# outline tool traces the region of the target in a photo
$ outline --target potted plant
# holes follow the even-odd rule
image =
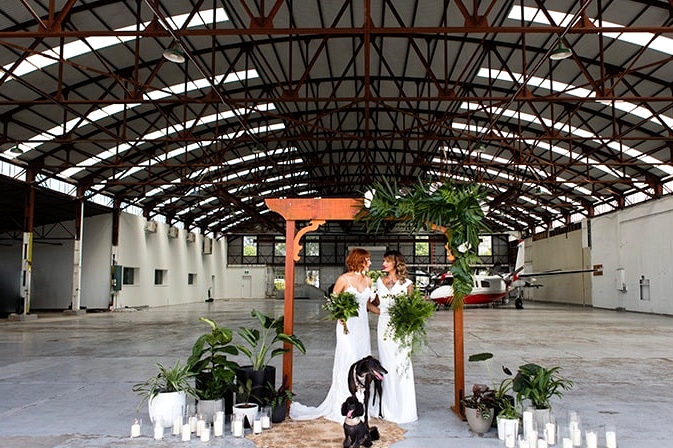
[[[517,373],[513,379],[512,388],[517,395],[517,400],[520,404],[525,400],[529,400],[535,411],[535,419],[539,427],[544,427],[544,424],[550,420],[551,409],[551,405],[550,401],[553,396],[561,398],[564,392],[573,388],[574,382],[559,375],[560,367],[556,366],[550,368],[546,368],[534,363],[529,363],[520,366]]]
[[[244,381],[239,382],[236,391],[236,402],[233,406],[232,411],[234,415],[241,415],[243,419],[244,427],[251,427],[259,409],[259,404],[252,401],[253,395],[253,382],[251,378],[248,378]]]
[[[470,429],[476,434],[481,435],[488,431],[490,428],[495,414],[494,409],[495,400],[494,399],[494,391],[484,384],[474,384],[472,390],[472,394],[461,399],[461,403],[464,407],[465,413]]]
[[[495,420],[498,431],[498,436],[500,440],[506,440],[507,434],[512,434],[510,444],[517,439],[519,428],[519,412],[516,406],[515,397],[511,394],[513,381],[512,378],[506,378],[501,381],[499,387],[495,390],[494,397],[494,403]],[[506,373],[512,373],[507,369]]]
[[[284,324],[283,315],[273,318],[253,309],[251,313],[252,317],[256,318],[259,328],[241,327],[238,332],[244,343],[236,344],[236,348],[249,359],[250,365],[240,367],[237,372],[238,384],[246,384],[248,379],[252,379],[252,387],[251,392],[253,403],[262,404],[267,397],[266,384],[271,383],[275,388],[275,367],[269,365],[270,360],[277,356],[282,355],[290,350],[284,346],[279,347],[278,344],[286,343],[298,349],[301,353],[305,355],[305,348],[301,340],[294,335],[289,335],[283,332]]]
[[[233,404],[233,394],[235,387],[236,372],[239,367],[238,363],[228,359],[226,355],[238,355],[238,350],[233,343],[233,333],[230,329],[218,326],[213,320],[201,316],[199,320],[206,323],[210,326],[210,331],[199,336],[192,347],[192,352],[187,362],[190,371],[194,373],[196,377],[195,381],[199,410],[205,417],[209,416],[222,409],[222,399],[224,399],[224,408],[225,414],[230,414]]]
[[[138,407],[147,401],[150,420],[154,425],[157,420],[164,427],[172,426],[176,417],[181,417],[185,407],[187,395],[195,397],[197,393],[191,383],[195,373],[190,371],[188,365],[181,365],[178,360],[173,367],[166,367],[159,363],[156,364],[158,373],[143,382],[135,384],[131,389],[142,397]]]
[[[292,392],[287,386],[287,375],[283,379],[282,385],[277,390],[271,383],[267,383],[267,394],[265,400],[265,405],[271,407],[271,421],[274,423],[281,423],[286,419],[288,405],[292,400],[294,396]]]

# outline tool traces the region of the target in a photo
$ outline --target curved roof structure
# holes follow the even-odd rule
[[[487,218],[493,231],[549,229],[671,193],[673,174],[673,91],[673,7],[669,1],[639,0],[522,1],[258,0],[197,0],[191,1],[129,0],[5,0],[0,8],[0,173],[95,201],[209,233],[279,229],[280,217],[268,211],[263,201],[267,197],[360,197],[371,184],[385,178],[407,183],[423,178],[481,183],[489,190]],[[560,60],[558,49],[570,49],[570,56]]]

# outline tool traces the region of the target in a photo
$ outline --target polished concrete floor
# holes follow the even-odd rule
[[[254,307],[268,314],[282,314],[282,300],[226,300],[169,307],[67,316],[59,313],[39,314],[36,320],[0,323],[0,447],[83,447],[254,446],[248,439],[219,438],[206,442],[182,442],[172,435],[155,442],[149,424],[143,425],[141,438],[129,439],[130,426],[135,417],[148,421],[146,406],[137,411],[138,397],[130,388],[155,372],[155,363],[173,364],[177,360],[186,361],[195,338],[209,328],[197,319],[203,315],[233,329],[251,323],[249,311]],[[569,411],[577,411],[584,427],[600,430],[609,424],[617,428],[619,448],[673,447],[673,432],[669,423],[673,409],[673,321],[671,317],[526,302],[524,311],[511,306],[465,309],[465,354],[489,351],[495,355],[491,362],[466,365],[466,383],[499,381],[503,377],[501,364],[515,370],[518,365],[532,361],[547,366],[561,365],[563,375],[575,381],[575,388],[552,402],[559,425],[565,425]],[[395,448],[445,447],[501,447],[495,429],[479,438],[449,409],[453,401],[453,324],[451,311],[439,310],[429,323],[429,343],[414,357],[419,420],[406,426],[406,440],[396,444]],[[334,343],[334,323],[325,319],[320,300],[297,300],[295,308],[295,333],[306,343],[307,355],[294,357],[294,390],[299,402],[318,405],[329,387]]]

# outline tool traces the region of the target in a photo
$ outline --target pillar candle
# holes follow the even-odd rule
[[[200,440],[203,442],[208,442],[210,439],[210,429],[209,425],[204,423],[202,426],[200,433]]]
[[[269,416],[267,415],[263,415],[261,419],[262,428],[265,429],[269,429],[271,426],[271,420]]]
[[[505,448],[516,448],[515,445],[515,437],[513,433],[507,433],[509,434],[505,434]]]
[[[524,411],[523,414],[522,418],[523,422],[523,432],[524,438],[528,439],[528,434],[532,431],[533,427],[533,412],[531,411]]]
[[[164,429],[162,423],[158,420],[157,420],[154,425],[154,438],[155,440],[159,440],[163,439],[163,435]]]
[[[548,448],[548,444],[547,444],[546,440],[543,439],[539,439],[537,443],[537,448]]]
[[[196,427],[196,433],[197,437],[201,437],[200,436],[205,424],[205,422],[202,417],[203,416],[199,416]]]
[[[586,436],[586,447],[589,448],[597,448],[597,433],[592,431],[587,431]]]
[[[224,417],[216,416],[215,420],[213,424],[213,429],[214,435],[215,437],[219,437],[223,436],[224,428]]]
[[[242,437],[243,435],[243,421],[241,420],[234,420],[232,424],[232,429],[234,437]]]
[[[528,434],[527,439],[529,444],[529,448],[537,448],[538,435],[537,431],[533,430],[530,430]]]
[[[563,438],[563,441],[562,448],[573,448],[572,438]]]
[[[190,441],[191,437],[191,429],[189,423],[185,423],[182,427],[181,436],[181,440],[184,441]]]
[[[581,434],[581,430],[579,429],[574,429],[572,432],[572,442],[573,446],[578,447],[576,446],[581,446],[582,437]]]
[[[616,432],[614,431],[606,431],[605,435],[606,439],[606,444],[607,448],[617,448],[616,436]]]
[[[195,433],[197,429],[197,418],[194,416],[190,416],[189,419],[190,428],[190,432]]]
[[[181,434],[182,424],[182,419],[181,415],[179,416],[174,416],[173,421],[172,434],[175,435],[179,435]]]
[[[136,418],[131,426],[131,436],[132,438],[139,437],[140,435],[140,425],[138,420]]]
[[[556,425],[553,423],[546,423],[545,428],[545,441],[546,441],[548,445],[555,445],[556,441]]]

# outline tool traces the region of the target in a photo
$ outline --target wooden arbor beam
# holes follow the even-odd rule
[[[294,296],[295,264],[299,259],[299,254],[302,248],[299,241],[305,234],[316,229],[327,220],[353,220],[362,207],[363,199],[333,198],[309,198],[305,199],[293,198],[282,199],[270,198],[264,201],[269,209],[280,214],[286,221],[285,287],[284,298],[284,333],[289,334],[294,334]],[[283,378],[287,378],[287,385],[291,390],[292,384],[293,354],[291,345],[286,343],[284,347],[290,350],[283,355]],[[311,225],[296,234],[296,221],[311,221]]]

